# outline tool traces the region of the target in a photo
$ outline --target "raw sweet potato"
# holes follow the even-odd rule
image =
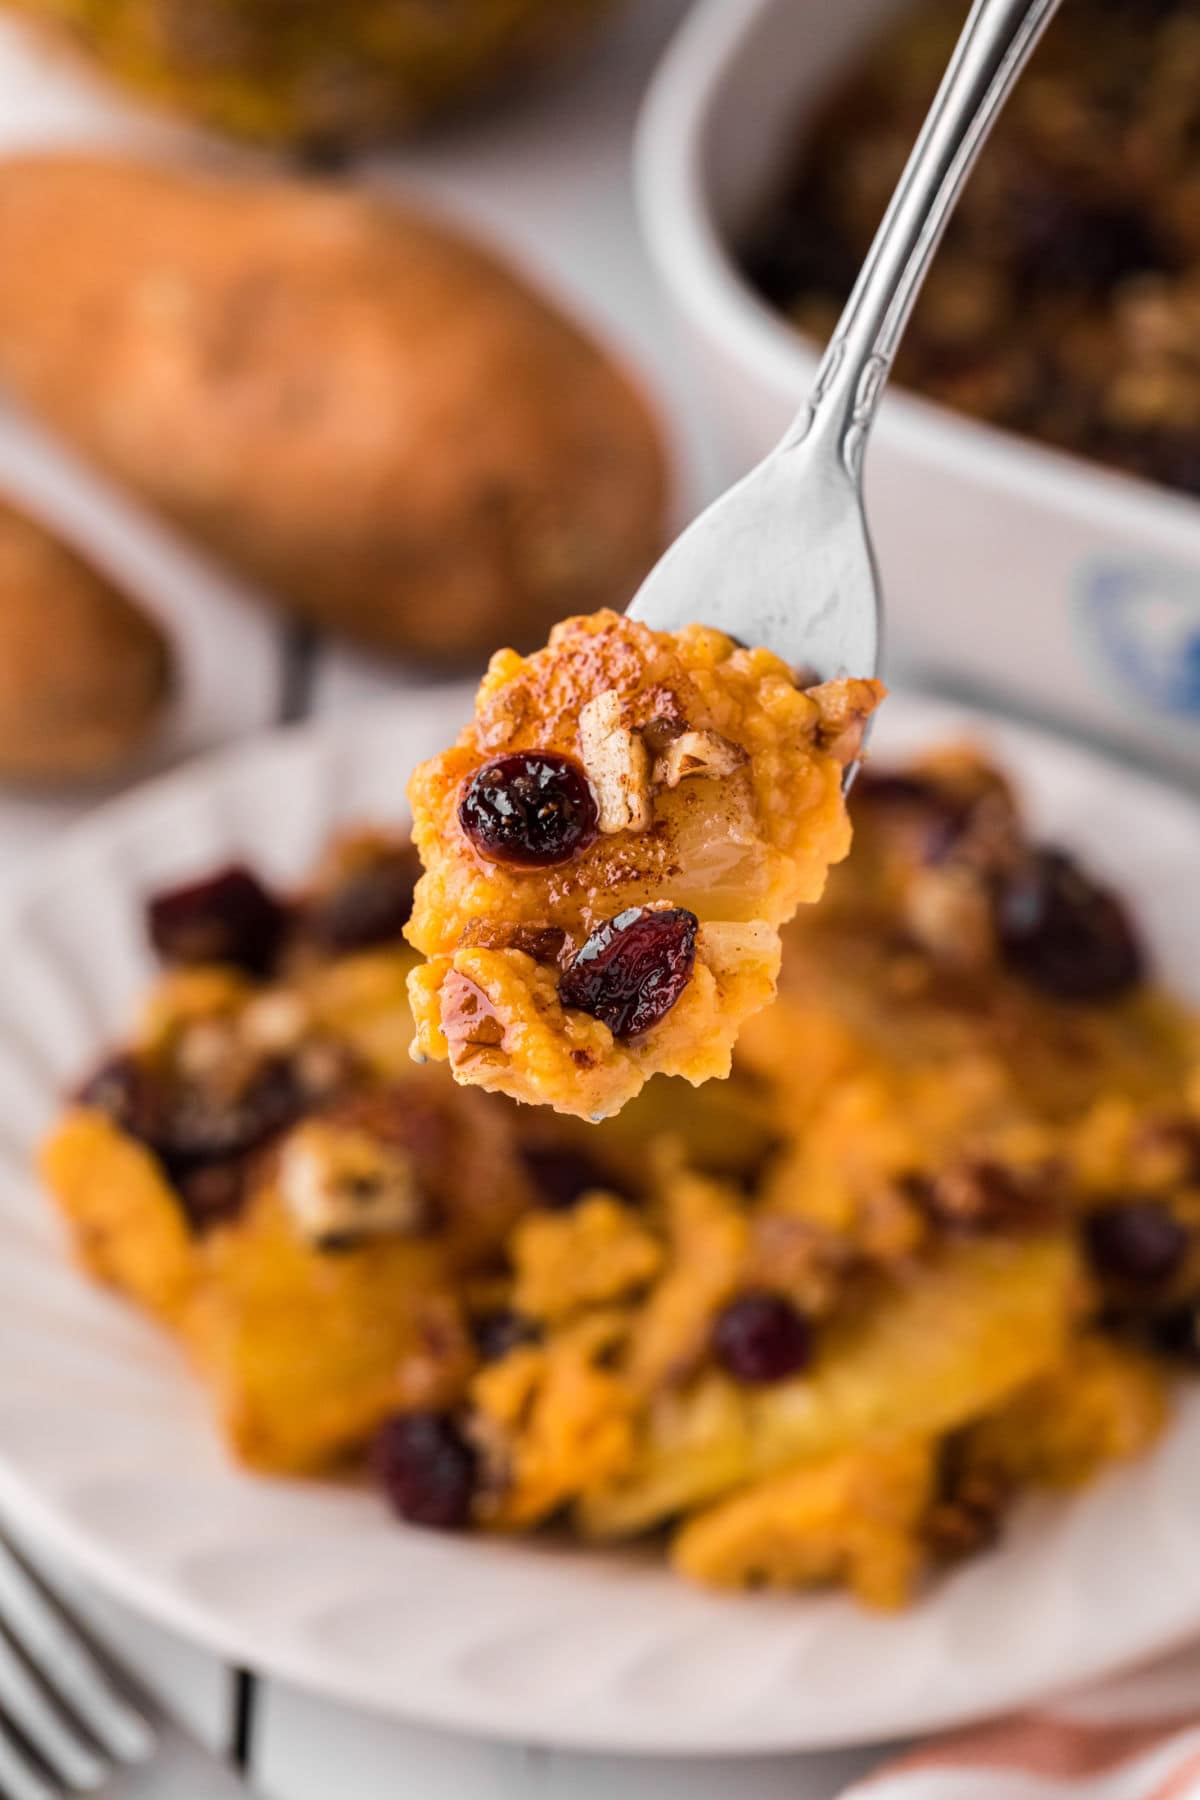
[[[70,781],[105,774],[139,748],[159,718],[170,688],[170,655],[159,629],[113,586],[38,523],[0,501],[0,778],[28,782]]]
[[[664,476],[659,437],[641,398],[603,352],[494,257],[441,224],[382,200],[298,181],[231,178],[78,155],[24,158],[0,165],[0,379],[77,447],[279,599],[296,616],[387,651],[452,659],[474,658],[500,641],[536,642],[558,617],[626,601],[657,551],[662,533]]]

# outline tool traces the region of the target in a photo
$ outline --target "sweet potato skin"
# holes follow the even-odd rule
[[[135,605],[39,523],[0,500],[0,779],[34,785],[86,780],[108,774],[140,748],[158,722],[171,688],[171,659],[167,642],[157,626]]]
[[[501,640],[532,644],[561,616],[627,600],[662,544],[665,478],[658,432],[641,397],[604,353],[493,256],[436,222],[373,198],[299,181],[242,179],[77,155],[19,158],[0,168],[0,379],[78,448],[309,624],[342,632],[382,651],[443,660],[472,660]]]

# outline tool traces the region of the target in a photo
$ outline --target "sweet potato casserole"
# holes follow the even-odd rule
[[[442,1064],[411,1065],[405,983],[415,958],[402,939],[417,869],[400,837],[366,832],[338,844],[302,894],[284,899],[242,867],[154,899],[148,921],[164,965],[132,1037],[85,1080],[45,1149],[43,1168],[84,1266],[155,1316],[185,1344],[237,1455],[256,1469],[317,1474],[362,1464],[403,1519],[430,1527],[512,1533],[552,1527],[595,1542],[658,1534],[681,1574],[716,1587],[843,1585],[872,1606],[901,1605],[936,1568],[986,1549],[1031,1487],[1069,1488],[1148,1448],[1168,1417],[1174,1379],[1200,1360],[1200,1088],[1196,1021],[1150,979],[1140,939],[1122,904],[1062,850],[1031,843],[1006,780],[970,749],[952,747],[907,768],[864,776],[854,798],[856,848],[825,897],[787,929],[779,999],[744,1022],[727,1083],[655,1082],[601,1126],[456,1083]]]

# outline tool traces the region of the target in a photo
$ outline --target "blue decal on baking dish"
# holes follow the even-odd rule
[[[1126,695],[1156,709],[1200,721],[1200,576],[1159,563],[1105,563],[1090,566],[1081,585],[1081,624],[1091,652],[1100,660],[1105,673]]]

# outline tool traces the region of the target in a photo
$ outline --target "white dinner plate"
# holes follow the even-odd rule
[[[357,818],[401,819],[405,780],[413,763],[445,742],[465,711],[462,694],[413,696],[348,724],[287,732],[158,782],[65,835],[0,901],[0,1504],[117,1596],[231,1659],[347,1701],[470,1732],[609,1751],[748,1752],[820,1747],[919,1732],[1007,1708],[1165,1648],[1200,1629],[1200,1391],[1186,1396],[1158,1452],[1071,1499],[1027,1507],[1004,1545],[936,1585],[909,1613],[877,1618],[836,1597],[709,1597],[674,1580],[654,1556],[421,1533],[398,1526],[365,1489],[252,1478],[229,1464],[207,1420],[204,1398],[170,1343],[119,1301],[80,1280],[29,1167],[30,1149],[54,1115],[58,1094],[127,1023],[150,969],[140,936],[140,900],[149,888],[239,855],[284,881],[301,875],[334,825]],[[1167,979],[1200,999],[1199,816],[1188,799],[1051,738],[923,701],[892,699],[884,710],[876,749],[900,749],[968,727],[1019,775],[1039,830],[1076,848],[1131,896]]]

